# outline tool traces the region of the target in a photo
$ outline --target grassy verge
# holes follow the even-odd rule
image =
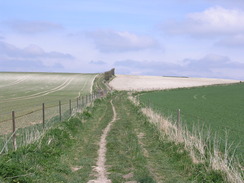
[[[107,160],[110,174],[109,177],[114,183],[118,182],[135,181],[142,183],[145,182],[149,183],[158,182],[224,182],[224,181],[220,173],[213,171],[207,171],[204,166],[204,164],[193,164],[191,158],[182,145],[176,145],[171,142],[161,138],[162,137],[156,127],[148,122],[145,116],[141,113],[139,108],[135,107],[131,102],[126,99],[128,95],[120,93],[114,100],[115,107],[118,114],[118,121],[114,124],[108,137],[108,145]]]
[[[0,182],[18,182],[22,183],[41,182],[69,182],[74,183],[83,182],[87,182],[96,178],[92,169],[96,164],[97,157],[98,145],[103,130],[113,118],[112,107],[109,100],[112,100],[117,113],[117,119],[113,124],[110,132],[107,137],[107,143],[106,166],[109,173],[108,177],[114,183],[128,182],[132,181],[140,183],[181,182],[223,182],[222,176],[217,172],[205,170],[204,164],[193,164],[189,155],[181,145],[177,145],[162,138],[158,130],[155,126],[148,122],[147,118],[140,112],[140,108],[136,107],[127,99],[128,95],[122,92],[115,93],[104,99],[96,100],[93,107],[88,108],[81,114],[79,114],[65,122],[55,124],[40,140],[24,148],[21,148],[14,152],[0,156]]]
[[[27,147],[18,149],[17,151],[0,156],[0,182],[69,182],[85,182],[90,179],[90,174],[92,171],[92,167],[95,163],[97,155],[98,144],[97,143],[101,135],[102,129],[106,127],[107,123],[111,120],[111,107],[107,98],[102,100],[96,100],[93,108],[89,108],[82,114],[76,116],[65,122],[57,124],[44,135],[43,138],[33,144],[27,146]]]
[[[107,88],[107,86],[105,84],[104,74],[98,74],[94,81],[93,87],[93,91],[106,90]]]
[[[146,92],[139,96],[141,102],[148,106],[148,103],[153,110],[158,112],[167,117],[171,116],[175,122],[177,118],[177,110],[181,109],[181,121],[187,126],[190,131],[193,131],[196,126],[202,128],[207,131],[210,127],[213,136],[217,133],[219,137],[220,145],[222,152],[225,150],[226,136],[228,136],[228,143],[232,145],[232,149],[239,158],[242,164],[244,165],[244,125],[243,121],[244,117],[244,107],[243,103],[244,99],[244,83],[237,83],[239,84],[225,85],[213,86],[192,88],[178,89],[166,91]]]

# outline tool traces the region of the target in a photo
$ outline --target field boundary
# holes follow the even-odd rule
[[[244,175],[242,167],[239,162],[237,158],[229,154],[230,145],[226,143],[225,152],[221,153],[219,145],[219,139],[215,136],[212,142],[211,136],[204,137],[202,129],[196,127],[194,132],[190,132],[184,124],[182,124],[179,118],[179,114],[176,122],[171,119],[161,115],[148,106],[146,106],[139,101],[136,97],[129,96],[130,101],[135,105],[140,107],[141,111],[158,130],[162,138],[173,142],[176,144],[183,144],[186,151],[188,152],[192,159],[192,162],[196,164],[204,164],[207,169],[218,171],[221,171],[228,182],[235,183],[242,183]],[[210,132],[206,132],[206,134],[210,134]]]
[[[6,121],[1,121],[1,123],[5,122],[12,123],[12,130],[11,128],[12,133],[5,131],[6,134],[0,135],[0,156],[2,153],[6,153],[10,150],[15,150],[20,147],[24,146],[33,142],[39,139],[45,131],[51,127],[54,123],[59,122],[66,120],[78,112],[82,112],[86,107],[92,104],[94,100],[101,98],[107,95],[107,90],[102,90],[94,92],[84,96],[80,96],[73,100],[69,99],[67,103],[62,103],[58,100],[56,105],[45,107],[45,103],[42,104],[40,108],[34,111],[30,111],[27,113],[20,116],[15,116],[15,112],[12,110],[12,119],[4,120]],[[18,128],[17,125],[20,121],[24,121],[26,125]],[[36,115],[40,116],[38,119],[31,117]]]

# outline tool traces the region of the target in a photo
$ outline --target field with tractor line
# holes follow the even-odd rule
[[[42,117],[37,113],[35,114],[36,111],[40,111],[42,108],[42,104],[45,103],[45,107],[51,109],[52,107],[57,106],[60,100],[62,105],[65,104],[67,105],[63,107],[68,109],[69,100],[75,101],[76,98],[90,93],[92,89],[93,82],[97,74],[79,74],[57,73],[10,73],[4,72],[0,74],[0,134],[9,132],[11,127],[10,123],[12,119],[12,111],[16,111],[15,112],[16,117],[23,117],[27,114],[33,115],[26,118],[33,118],[32,123],[38,123],[38,118]],[[21,122],[17,123],[18,127],[24,127],[33,124],[26,124],[22,118],[23,123]],[[51,113],[55,113],[57,109],[56,108],[52,111],[50,110],[50,115],[52,115]]]

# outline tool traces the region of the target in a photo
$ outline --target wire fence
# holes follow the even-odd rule
[[[0,120],[0,154],[6,153],[10,150],[15,150],[20,147],[24,146],[33,142],[40,138],[44,133],[48,129],[54,124],[58,122],[64,121],[68,119],[73,115],[78,112],[80,112],[88,106],[92,104],[95,100],[103,97],[107,95],[108,91],[106,90],[98,90],[100,91],[93,92],[89,94],[84,96],[80,96],[74,99],[60,100],[57,101],[51,105],[48,102],[33,106],[32,104],[29,108],[24,107],[24,109],[16,111],[11,111],[7,113],[1,113]]]

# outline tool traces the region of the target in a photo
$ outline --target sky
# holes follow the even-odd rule
[[[133,0],[44,0],[40,1],[26,0],[0,0],[0,71],[29,72],[59,72],[82,73],[100,73],[115,68],[117,74],[144,75],[171,76],[178,76],[231,79],[244,80],[244,0],[238,0]]]

